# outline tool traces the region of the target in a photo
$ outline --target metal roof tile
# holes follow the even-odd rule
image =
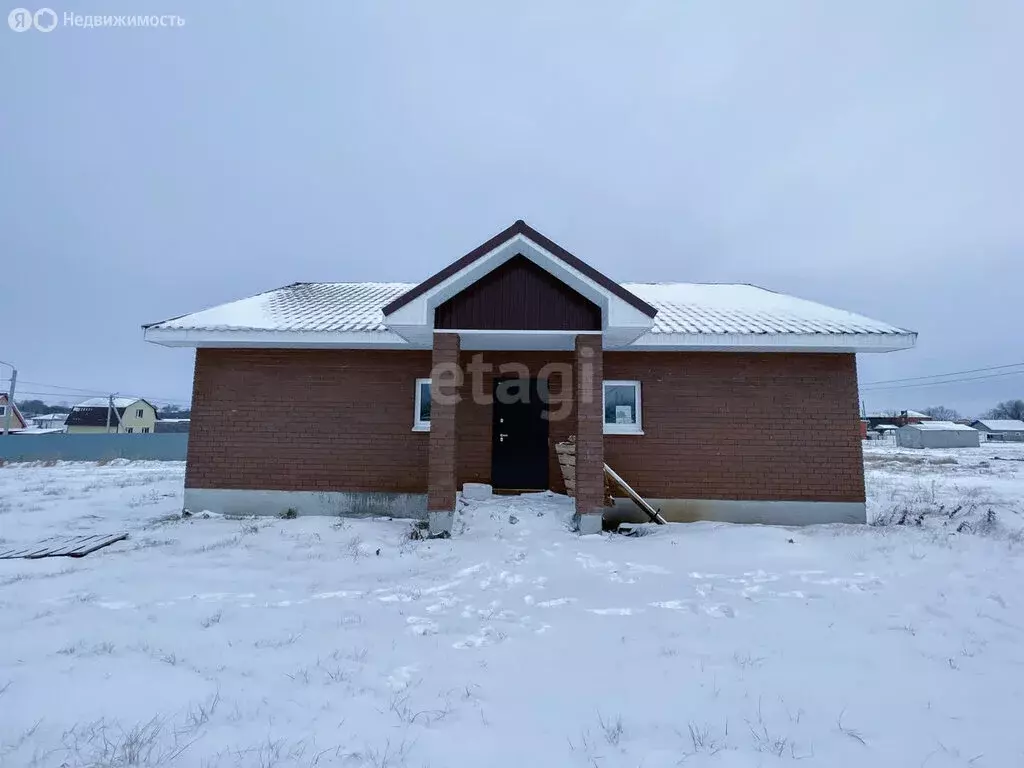
[[[746,284],[642,283],[623,283],[622,287],[658,309],[650,334],[904,334],[908,331],[853,313]],[[197,331],[364,332],[390,333],[383,322],[382,307],[414,287],[415,283],[344,282],[340,283],[299,283],[155,324],[150,328]]]

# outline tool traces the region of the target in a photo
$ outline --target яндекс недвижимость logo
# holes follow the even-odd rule
[[[43,32],[51,32],[59,25],[73,29],[126,28],[168,28],[183,27],[186,19],[176,14],[77,14],[66,10],[61,18],[52,8],[40,8],[34,12],[25,8],[15,8],[8,13],[8,25],[14,32],[25,32],[33,29]]]
[[[34,28],[42,32],[50,32],[57,26],[58,20],[56,12],[49,8],[42,8],[34,12],[24,8],[14,8],[8,15],[8,23],[11,29],[17,32],[27,31]]]

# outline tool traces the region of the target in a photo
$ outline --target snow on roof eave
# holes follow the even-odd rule
[[[912,332],[896,332],[892,333],[783,333],[711,334],[647,333],[628,346],[626,350],[647,351],[686,351],[690,350],[725,351],[748,351],[763,350],[802,352],[854,352],[861,353],[897,351],[911,348],[915,345],[917,334]]]
[[[415,348],[392,331],[280,331],[260,329],[169,329],[152,327],[144,330],[144,339],[149,342],[169,347],[213,348],[228,347],[299,348],[308,347],[341,348]]]
[[[907,349],[914,346],[916,333],[806,334],[789,333],[775,334],[655,334],[647,333],[632,343],[619,348],[625,351],[751,351],[762,350],[804,352],[885,352]],[[242,329],[177,329],[149,328],[143,333],[146,341],[170,347],[264,347],[278,348],[301,347],[368,348],[418,348],[391,331],[285,331]]]
[[[915,423],[906,425],[903,429],[911,429],[921,431],[962,431],[975,432],[976,430],[969,426],[947,421],[931,421],[929,422]]]
[[[105,397],[94,397],[83,401],[75,405],[72,409],[91,408],[105,408],[109,407],[109,400]],[[140,401],[141,398],[129,397],[113,397],[113,406],[120,409],[129,407],[135,403]]]
[[[1018,420],[1001,420],[981,419],[974,422],[981,424],[991,431],[1019,431],[1024,430],[1024,421]]]

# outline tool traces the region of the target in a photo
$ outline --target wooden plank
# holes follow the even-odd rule
[[[60,541],[55,541],[46,552],[37,557],[71,556],[76,551],[86,545],[90,541],[103,539],[107,534],[96,534],[88,536],[77,536],[63,539]]]
[[[25,550],[19,557],[24,558],[30,558],[39,554],[47,552],[50,549],[49,545],[36,545]]]
[[[46,556],[61,556],[70,554],[73,551],[78,549],[90,541],[104,539],[108,534],[84,536],[73,537],[64,541],[47,553]]]
[[[51,537],[37,544],[7,550],[0,554],[0,559],[40,559],[48,557],[65,556],[79,558],[119,541],[127,539],[129,534],[124,532],[109,534],[92,534],[69,537]]]
[[[606,464],[604,464],[604,472],[611,480],[626,492],[627,496],[643,510],[652,521],[660,525],[667,523],[657,510],[656,510],[633,489],[616,473]]]
[[[113,534],[100,542],[88,545],[88,548],[71,553],[69,556],[77,558],[83,557],[93,552],[117,542],[128,539],[128,533]]]
[[[45,545],[45,549],[32,553],[37,557],[43,557],[52,555],[55,552],[66,547],[69,541],[66,537],[54,537],[43,541],[40,545]],[[32,558],[32,555],[27,555],[26,557]]]
[[[25,553],[32,551],[31,547],[28,548],[23,547],[11,550],[2,557],[5,559],[18,559],[24,556]]]

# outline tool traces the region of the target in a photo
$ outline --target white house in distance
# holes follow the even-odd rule
[[[32,416],[30,420],[33,428],[44,430],[63,429],[69,414],[65,413],[51,413]]]
[[[986,440],[993,441],[1024,442],[1024,420],[998,420],[984,419],[972,422],[971,426],[986,436]]]
[[[66,430],[67,434],[138,433],[145,434],[154,432],[157,419],[156,410],[152,404],[142,398],[122,397],[113,398],[113,409],[108,398],[99,397],[85,400],[73,408],[66,421]]]
[[[961,424],[945,421],[925,421],[925,422],[909,424],[899,428],[897,432],[897,443],[900,447],[919,448],[945,448],[976,447],[980,445],[980,433],[971,427]]]

